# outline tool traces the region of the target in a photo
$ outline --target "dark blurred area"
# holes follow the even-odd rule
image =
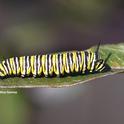
[[[16,56],[38,54],[43,54],[53,52],[69,50],[79,50],[86,49],[97,44],[101,39],[102,44],[111,43],[115,43],[124,42],[124,0],[117,0],[77,0],[79,1],[73,0],[0,0],[0,56],[4,59],[9,57]],[[17,95],[0,95],[0,124],[21,124],[25,123],[34,124],[46,124],[50,123],[57,124],[67,124],[65,123],[72,124],[78,123],[79,124],[86,123],[88,124],[93,123],[97,124],[98,123],[102,124],[103,123],[109,124],[117,122],[124,123],[123,115],[124,111],[122,108],[116,109],[121,106],[123,109],[123,104],[118,103],[117,100],[123,103],[123,96],[118,95],[122,95],[119,89],[123,85],[120,78],[117,90],[114,85],[117,85],[113,78],[111,80],[107,79],[102,81],[102,79],[93,84],[89,83],[85,85],[83,84],[79,86],[71,88],[53,89],[43,89],[45,88],[37,89],[21,89]],[[109,91],[112,87],[112,86],[116,89]],[[85,93],[85,87],[88,87]],[[106,95],[106,87],[108,90]],[[110,93],[110,96],[106,97],[109,93]],[[116,98],[113,98],[115,94]],[[112,103],[113,107],[110,107]]]
[[[124,16],[123,2],[122,0],[116,1],[111,0],[107,1],[99,0],[78,0],[80,1],[72,0],[40,0],[31,1],[17,0],[4,0],[0,2],[0,44],[1,42],[0,49],[0,53],[4,58],[12,56],[28,55],[35,54],[40,54],[59,51],[68,50],[79,49],[79,50],[88,48],[102,40],[102,43],[108,43],[119,42],[123,41],[124,37],[123,35],[124,27],[123,20],[124,22]]]

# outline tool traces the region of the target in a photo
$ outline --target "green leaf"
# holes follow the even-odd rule
[[[111,53],[112,54],[107,63],[112,67],[110,68],[117,69],[124,69],[124,43],[121,43],[117,44],[109,44],[100,46],[100,51],[99,49],[100,57],[105,60],[108,54]],[[92,47],[94,48],[91,48],[91,50],[95,51],[96,47]]]
[[[85,75],[71,76],[59,78],[58,77],[50,78],[44,78],[46,77],[38,78],[24,78],[16,77],[8,78],[1,80],[0,81],[0,88],[21,88],[38,87],[62,87],[73,86],[82,83],[87,82],[91,80],[93,80],[97,78],[105,77],[106,76],[115,74],[123,72],[124,66],[124,44],[120,43],[122,44],[103,45],[100,46],[100,51],[99,49],[100,57],[103,59],[105,59],[109,53],[112,53],[111,57],[109,58],[108,63],[112,69],[111,71],[103,73],[91,74]],[[95,51],[96,47],[97,46],[90,48],[90,50]]]

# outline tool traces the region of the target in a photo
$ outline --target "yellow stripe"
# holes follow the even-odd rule
[[[83,69],[84,57],[84,52],[83,51],[79,52],[81,53],[81,60],[80,67],[80,71],[84,70]]]
[[[103,62],[97,69],[96,71],[100,69],[100,67],[101,69],[104,64]]]
[[[49,73],[52,77],[53,71],[54,73],[54,68],[52,62],[52,55],[49,55],[49,61],[48,59],[49,63]],[[50,58],[50,56],[51,56],[51,57]]]
[[[66,70],[66,64],[65,53],[63,53],[63,65],[65,72]]]
[[[95,57],[95,55],[92,51],[92,57],[91,58],[92,64],[91,65],[90,72],[94,72],[93,71],[95,64],[95,59],[94,61]],[[93,64],[94,62],[94,66]]]
[[[0,72],[0,77],[2,77],[6,76],[4,73]]]
[[[35,74],[34,63],[35,56],[31,56],[30,60],[31,64],[31,71],[33,75]]]
[[[75,70],[77,73],[79,70],[77,60],[78,59],[77,56],[76,52],[73,52],[73,59]]]
[[[63,57],[63,53],[60,54],[61,58],[60,56],[61,60],[60,58],[60,72],[63,76],[64,74],[64,69],[65,71],[64,66]]]
[[[97,69],[99,65],[97,62],[97,65],[94,67]]]
[[[82,57],[83,63],[82,61],[83,65],[82,73],[84,73],[86,69],[86,63],[85,58],[85,54],[82,50],[81,54],[82,52]]]
[[[93,53],[94,52],[88,51],[88,65],[87,69],[90,70],[91,70],[92,63],[93,61],[93,56],[94,58]]]
[[[38,67],[39,65],[38,70],[38,75],[40,76],[42,72],[42,64],[41,66],[42,62],[41,64],[42,60],[42,56],[40,55],[38,55],[38,63],[39,61]]]
[[[88,62],[87,66],[87,69],[90,70],[91,57],[89,50],[88,52],[87,50],[88,54],[88,59],[87,64]]]
[[[10,58],[10,64],[12,71],[12,72],[15,76],[16,73],[16,70],[15,65],[14,58]]]
[[[54,72],[55,74],[59,74],[57,73],[56,60],[56,54],[53,54],[53,58],[52,59]]]
[[[48,71],[49,73],[48,66],[47,53],[45,56],[45,67],[46,71],[45,72],[45,76],[48,76]]]
[[[6,72],[4,68],[0,62],[0,69],[5,73],[2,73],[2,71],[0,76],[6,76]]]
[[[56,74],[59,76],[60,75],[59,70],[59,64],[58,60],[59,62],[58,55],[57,53],[56,55],[56,67],[57,67],[56,71],[57,69]]]
[[[42,55],[42,67],[44,75],[47,76],[48,74],[47,75],[46,64],[46,55]]]
[[[63,53],[63,60],[64,68],[66,73],[69,73],[69,68],[67,62],[68,57],[67,59],[67,53],[65,53],[67,52]]]
[[[66,63],[65,57],[65,53],[63,53],[63,59],[62,57],[63,63],[64,71],[67,71],[64,69],[66,69],[65,65],[66,66],[65,62]]]
[[[25,59],[24,61],[24,56],[23,56],[19,58],[20,64],[20,71],[22,76],[25,75],[24,68],[24,63]]]

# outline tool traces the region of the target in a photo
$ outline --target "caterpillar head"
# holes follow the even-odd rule
[[[96,58],[95,67],[94,68],[95,72],[102,72],[109,71],[111,69],[109,65],[108,66],[107,62],[111,55],[111,54],[110,52],[105,60],[101,59],[99,59],[99,54],[98,50],[99,52],[100,41],[99,43],[96,50],[95,55],[96,53]]]
[[[96,61],[95,64],[95,72],[102,72],[109,71],[111,69],[110,66],[106,63],[107,62],[102,59],[100,59]]]
[[[95,72],[102,72],[107,69],[105,68],[107,67],[105,61],[102,59],[100,59],[96,61],[95,64]]]

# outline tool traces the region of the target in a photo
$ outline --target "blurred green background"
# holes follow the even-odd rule
[[[2,59],[14,56],[28,55],[37,54],[42,54],[66,50],[73,50],[75,49],[80,50],[88,48],[102,40],[102,43],[114,43],[123,42],[124,38],[124,5],[123,7],[124,2],[121,0],[115,1],[117,0],[108,0],[110,1],[104,0],[71,0],[1,0],[0,3],[0,55]],[[30,119],[36,117],[30,114],[30,109],[33,109],[34,104],[25,96],[25,92],[22,91],[24,89],[18,90],[18,95],[5,95],[0,94],[0,124],[23,124],[30,123]]]

